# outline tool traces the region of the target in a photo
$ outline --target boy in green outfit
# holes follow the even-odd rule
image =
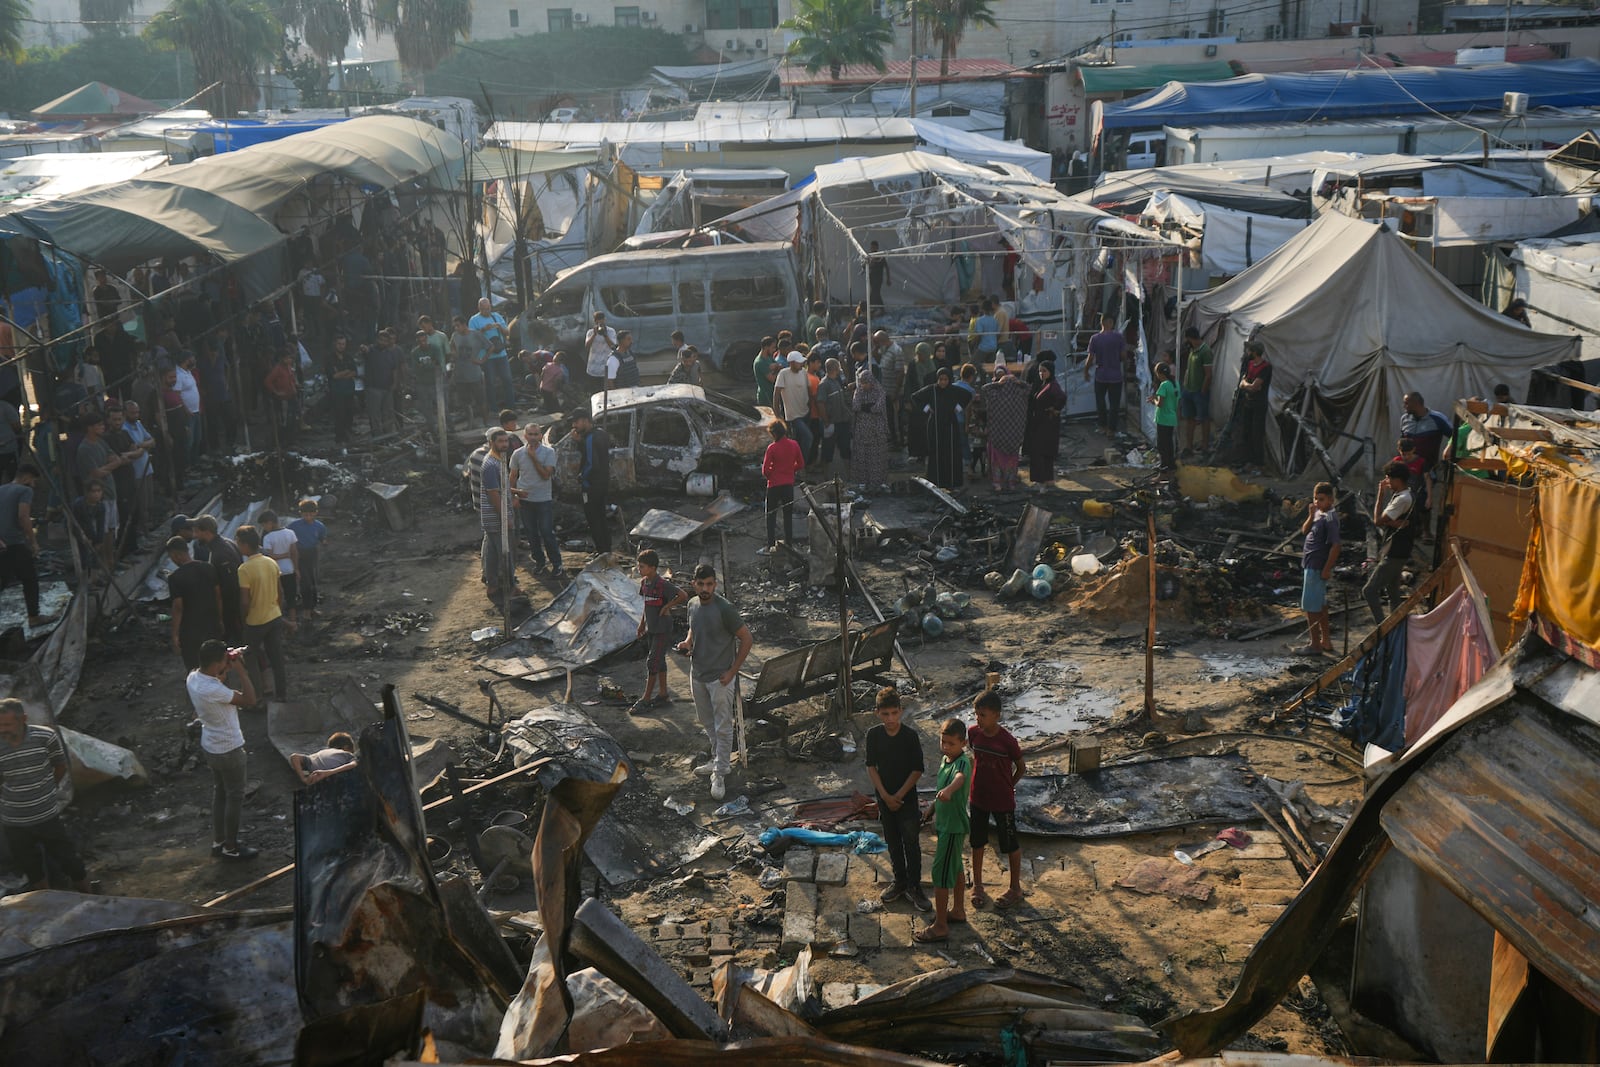
[[[967,728],[960,719],[950,718],[941,729],[940,748],[943,758],[936,779],[938,790],[927,816],[934,819],[937,841],[932,876],[935,892],[935,919],[931,924],[912,936],[922,944],[948,940],[949,924],[966,924],[964,853],[970,822],[968,802],[972,775],[972,756],[965,751]]]
[[[1157,443],[1161,469],[1165,474],[1176,470],[1176,436],[1178,423],[1180,391],[1174,382],[1171,364],[1164,362],[1156,363],[1154,372],[1157,383],[1149,399],[1156,408]]]

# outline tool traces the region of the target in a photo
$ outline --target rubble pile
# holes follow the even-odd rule
[[[354,471],[326,460],[289,451],[279,452],[262,451],[234,456],[228,460],[222,492],[225,514],[237,513],[253,501],[275,498],[286,491],[291,496],[324,496],[337,493],[343,495],[352,503],[360,498],[348,493],[360,483],[360,478]]]

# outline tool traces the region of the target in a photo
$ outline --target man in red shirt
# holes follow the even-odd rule
[[[1015,785],[1026,773],[1026,763],[1020,746],[1012,734],[1000,725],[1001,699],[992,688],[979,695],[974,702],[975,724],[969,728],[968,739],[975,760],[974,779],[970,801],[970,836],[973,876],[972,900],[975,907],[982,907],[990,901],[983,884],[983,858],[989,839],[989,823],[993,822],[996,835],[995,852],[1007,854],[1010,873],[1010,884],[1007,892],[994,901],[996,909],[1004,910],[1021,901],[1023,895],[1020,882],[1021,853],[1015,818]]]
[[[768,429],[774,441],[766,448],[762,468],[767,484],[766,500],[767,544],[757,554],[768,555],[774,550],[778,517],[781,511],[784,526],[785,544],[793,541],[793,513],[794,487],[797,474],[805,468],[805,460],[799,443],[789,436],[787,424],[780,420],[774,422]]]

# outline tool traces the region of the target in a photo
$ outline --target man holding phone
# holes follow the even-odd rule
[[[237,708],[253,706],[258,700],[243,658],[244,649],[230,649],[220,640],[207,640],[199,650],[200,665],[187,676],[186,687],[200,725],[200,746],[213,775],[213,816],[212,855],[232,862],[253,859],[260,850],[240,844],[238,834],[247,775],[245,744],[237,713]],[[237,689],[223,680],[230,673]]]

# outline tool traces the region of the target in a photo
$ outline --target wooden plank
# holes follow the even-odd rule
[[[1528,991],[1530,969],[1527,959],[1497,930],[1494,936],[1490,983],[1485,1052],[1486,1062],[1506,1062],[1497,1055],[1497,1046],[1503,1030]]]
[[[1478,615],[1480,624],[1485,634],[1492,642],[1495,631],[1493,620],[1484,592],[1466,561],[1465,554],[1461,541],[1453,537],[1449,543],[1451,554],[1460,572],[1462,581]]]

